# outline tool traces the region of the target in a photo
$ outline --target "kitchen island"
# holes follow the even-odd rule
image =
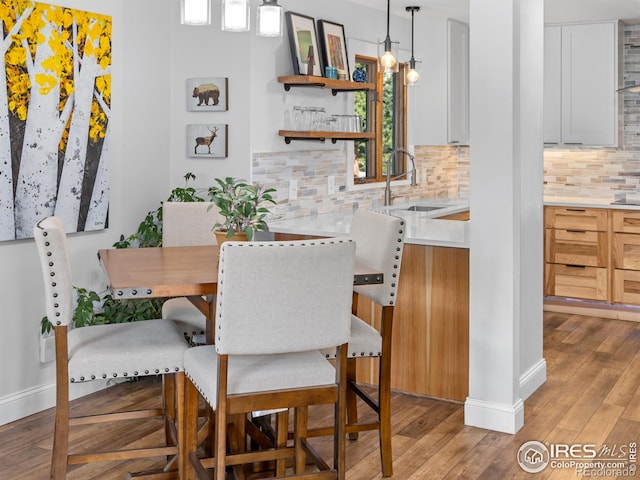
[[[406,235],[394,318],[392,360],[392,389],[461,402],[468,396],[469,298],[469,226],[467,201],[423,201],[377,208],[382,212],[406,219]],[[277,240],[341,236],[348,234],[353,211],[348,210],[272,222],[268,225]],[[380,311],[371,301],[361,298],[358,310],[365,319],[375,326],[379,325]],[[374,360],[365,360],[371,362],[371,368],[359,368],[363,375],[358,380],[372,384],[376,383]]]

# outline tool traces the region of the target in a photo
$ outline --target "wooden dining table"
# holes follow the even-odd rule
[[[213,327],[216,305],[212,298],[217,292],[219,246],[215,245],[201,246],[163,247],[115,249],[102,249],[98,251],[98,258],[109,279],[109,289],[114,299],[154,298],[159,297],[186,297],[207,317],[206,340],[208,344],[213,343]],[[357,262],[354,269],[354,285],[381,284],[383,280],[383,274]]]

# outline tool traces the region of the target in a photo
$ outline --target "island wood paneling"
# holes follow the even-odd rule
[[[468,394],[469,328],[469,249],[405,244],[398,288],[398,299],[395,307],[392,345],[392,389],[463,402]],[[362,295],[358,300],[358,315],[379,329],[381,308]],[[361,359],[358,368],[358,381],[373,384],[377,383],[377,359]],[[276,239],[283,240],[311,238],[301,235],[276,234]]]

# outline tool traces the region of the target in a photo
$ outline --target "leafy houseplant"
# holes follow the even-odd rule
[[[227,176],[224,180],[219,178],[214,179],[215,184],[208,189],[209,198],[219,209],[219,214],[225,218],[224,223],[218,222],[213,226],[214,231],[226,231],[226,238],[233,237],[236,233],[246,232],[247,240],[252,241],[255,231],[266,231],[268,227],[264,218],[271,211],[263,205],[267,203],[276,204],[271,194],[277,190],[272,188],[266,189],[258,184],[249,184],[242,180]]]

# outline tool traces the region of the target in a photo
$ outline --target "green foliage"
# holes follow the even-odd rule
[[[77,293],[77,305],[74,312],[73,323],[76,328],[95,325],[121,323],[160,318],[163,300],[158,298],[127,300],[115,300],[108,294],[101,299],[97,293],[83,288],[73,287]],[[41,319],[41,333],[46,334],[52,331],[53,326],[46,316]]]
[[[136,232],[128,237],[121,235],[119,240],[113,245],[115,248],[146,247],[157,247],[162,245],[162,203],[156,210],[148,212],[144,220],[140,223]],[[178,202],[202,202],[206,200],[198,195],[196,189],[189,186],[189,181],[196,179],[195,175],[189,172],[183,177],[185,180],[185,187],[178,187],[173,189],[168,197],[167,201]]]
[[[268,229],[264,218],[270,211],[261,204],[266,203],[276,203],[271,194],[277,190],[271,188],[266,190],[258,184],[252,185],[231,177],[227,177],[223,180],[218,178],[214,179],[217,184],[208,188],[209,199],[219,208],[219,213],[226,218],[224,223],[216,223],[212,228],[227,232],[227,237],[231,237],[237,232],[246,232],[248,241],[252,240],[255,231],[264,231]]]

